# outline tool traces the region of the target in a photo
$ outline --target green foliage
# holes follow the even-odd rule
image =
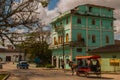
[[[0,74],[0,80],[2,80],[9,74]]]
[[[48,5],[48,1],[46,0],[45,1],[41,1],[42,6],[45,7]]]
[[[26,39],[24,43],[21,44],[22,47],[20,47],[24,49],[27,56],[28,59],[29,57],[29,60],[34,61],[34,60],[36,57],[40,58],[41,61],[40,64],[36,64],[39,65],[44,65],[45,66],[47,64],[51,63],[51,57],[52,53],[50,49],[49,48],[49,44],[45,41],[47,40],[43,40],[39,39],[38,34],[36,36],[36,33],[30,33],[32,34],[28,34]]]
[[[47,63],[46,68],[54,68],[56,67],[50,64],[48,64]]]

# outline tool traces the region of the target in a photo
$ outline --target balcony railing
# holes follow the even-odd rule
[[[56,26],[58,27],[55,27],[55,32],[60,32],[64,31],[64,27],[60,26]]]
[[[70,47],[85,47],[86,46],[84,41],[71,41],[70,43]]]
[[[64,42],[64,46],[75,47],[85,47],[86,45],[84,41],[69,41],[71,42],[66,42],[68,43]],[[61,47],[63,46],[63,43],[58,43],[60,44],[52,45],[52,48]]]

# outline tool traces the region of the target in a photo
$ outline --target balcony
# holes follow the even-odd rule
[[[85,47],[86,46],[84,41],[71,41],[69,46],[72,47]]]
[[[64,31],[64,27],[60,26],[55,26],[57,27],[53,27],[55,28],[55,32],[63,32]]]
[[[71,42],[66,42],[68,43],[64,42],[64,46],[69,47],[85,47],[86,46],[84,41],[69,41]],[[59,43],[61,44],[58,44],[50,46],[51,49],[55,49],[58,48],[63,47],[63,43]]]

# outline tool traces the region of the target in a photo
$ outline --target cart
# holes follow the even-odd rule
[[[85,77],[87,77],[91,74],[95,74],[98,76],[96,77],[101,77],[101,67],[98,59],[101,57],[99,55],[95,55],[93,56],[78,56],[76,57],[78,66],[79,64],[78,65],[79,61],[82,61],[83,62],[85,66],[78,67],[76,70],[76,74],[79,76],[81,76],[83,73]],[[90,63],[89,62],[89,66],[87,63],[88,59]],[[93,64],[94,61],[96,61],[96,64]]]

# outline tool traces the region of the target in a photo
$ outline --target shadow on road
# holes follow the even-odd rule
[[[115,78],[103,77],[98,77],[94,76],[90,76],[86,78],[88,78],[98,79],[102,79],[100,80],[105,79],[111,79],[111,80]]]

